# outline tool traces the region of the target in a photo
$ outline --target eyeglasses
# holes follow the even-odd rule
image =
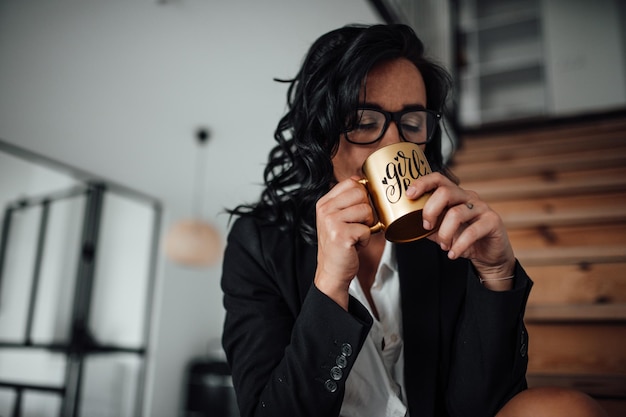
[[[366,145],[374,143],[380,140],[384,135],[388,128],[391,121],[395,122],[401,138],[405,141],[417,144],[426,144],[431,140],[441,118],[441,114],[437,112],[421,108],[409,108],[396,112],[388,112],[383,110],[371,108],[359,108],[357,114],[356,123],[348,130],[344,132],[347,140],[352,143],[362,145]]]

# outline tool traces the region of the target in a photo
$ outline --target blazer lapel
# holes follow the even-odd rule
[[[439,255],[440,250],[437,245],[427,239],[423,239],[418,241],[404,244],[397,244],[396,249],[400,282],[404,344],[405,376],[405,385],[411,414],[424,415],[434,415],[437,392],[440,336],[439,331]]]

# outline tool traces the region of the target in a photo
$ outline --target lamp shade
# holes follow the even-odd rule
[[[221,236],[213,225],[201,220],[193,219],[185,219],[174,223],[165,236],[164,245],[164,251],[167,257],[172,261],[185,266],[199,267],[210,266],[218,262],[221,258],[222,250]]]

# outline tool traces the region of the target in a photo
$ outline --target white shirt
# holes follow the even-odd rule
[[[406,395],[404,389],[403,368],[404,364],[399,279],[393,243],[387,242],[371,289],[371,295],[379,316],[378,321],[375,317],[357,278],[353,279],[348,292],[363,304],[374,318],[374,323],[346,381],[346,390],[340,414],[341,417],[407,417]]]

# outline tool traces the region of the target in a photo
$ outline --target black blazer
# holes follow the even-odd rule
[[[242,416],[338,416],[345,391],[345,381],[372,324],[372,319],[364,306],[351,297],[348,313],[323,294],[312,284],[316,266],[317,247],[304,242],[295,232],[285,232],[251,217],[242,217],[235,222],[229,236],[223,267],[222,286],[226,311],[223,340]],[[492,416],[515,394],[526,388],[527,348],[528,340],[523,321],[525,305],[532,283],[522,268],[517,264],[514,290],[506,292],[491,292],[481,285],[468,260],[450,261],[437,245],[426,239],[415,242],[397,245],[396,251],[400,278],[405,364],[405,383],[410,414],[416,416]],[[340,355],[344,366],[338,376],[336,367]]]

